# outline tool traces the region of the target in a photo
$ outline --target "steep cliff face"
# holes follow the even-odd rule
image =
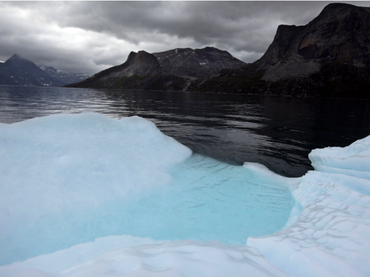
[[[153,55],[144,51],[139,51],[138,53],[132,52],[129,55],[125,63],[107,69],[102,71],[79,83],[69,85],[67,86],[80,87],[107,88],[144,88],[148,79],[149,79],[162,74],[161,66]]]
[[[273,41],[269,47],[266,52],[255,64],[261,67],[261,69],[266,69],[271,66],[276,65],[286,54],[290,49],[294,41],[297,36],[304,28],[303,26],[299,26],[291,25],[293,26],[283,25],[279,25],[275,37]]]
[[[340,3],[327,5],[320,14],[305,26],[289,26],[283,25],[279,26],[274,39],[264,55],[257,61],[240,69],[232,70],[224,70],[216,77],[205,79],[190,88],[195,90],[267,94],[307,96],[356,97],[370,98],[370,9]]]
[[[305,26],[301,27],[289,26],[280,26],[273,42],[265,54],[257,63],[267,71],[262,79],[271,81],[289,77],[306,77],[320,70],[325,63],[340,63],[349,67],[357,68],[358,73],[363,74],[365,70],[369,70],[370,62],[370,9],[344,4],[329,4],[315,19]]]
[[[118,77],[125,76],[130,77],[135,75],[140,76],[153,75],[161,73],[161,67],[154,55],[148,53],[144,51],[139,51],[138,53],[132,52],[129,55],[127,60],[125,64],[120,68],[121,70],[115,72],[109,75],[112,76]]]

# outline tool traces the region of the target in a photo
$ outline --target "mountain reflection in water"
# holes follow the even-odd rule
[[[154,122],[162,132],[176,139],[197,153],[231,164],[240,165],[244,162],[257,162],[263,164],[275,172],[285,176],[302,176],[311,166],[307,156],[312,149],[330,146],[345,146],[370,134],[370,102],[365,100],[298,98],[242,95],[238,94],[208,94],[200,93],[120,90],[98,90],[90,89],[0,86],[0,123],[12,123],[36,117],[59,113],[97,112],[116,118],[138,115]]]

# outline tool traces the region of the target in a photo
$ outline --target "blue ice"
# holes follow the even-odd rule
[[[232,166],[192,153],[188,148],[161,133],[153,123],[138,117],[132,117],[119,120],[108,118],[98,114],[81,114],[77,115],[55,115],[8,125],[0,124],[0,272],[0,276],[66,277],[129,276],[238,276],[370,276],[370,136],[345,147],[332,147],[313,150],[309,156],[314,169],[300,178],[286,178],[275,174],[260,164],[246,163],[242,166]]]
[[[82,114],[78,115],[54,115],[9,125],[3,123],[0,128],[0,153],[3,158],[1,165],[1,202],[0,261],[3,265],[63,249],[101,237],[116,235],[128,235],[140,237],[150,237],[156,240],[172,241],[192,239],[202,241],[218,241],[232,245],[245,245],[247,237],[271,234],[283,228],[287,221],[294,202],[288,186],[253,176],[243,166],[234,166],[192,153],[189,149],[163,134],[150,122],[138,117],[127,118],[122,120],[110,119],[98,114]]]

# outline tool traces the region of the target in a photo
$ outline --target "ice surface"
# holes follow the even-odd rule
[[[370,161],[370,136],[343,148],[335,147],[313,150],[309,156],[316,171],[310,171],[297,182],[292,182],[291,187],[294,198],[302,205],[302,211],[295,223],[276,234],[258,238],[248,238],[247,245],[258,249],[266,258],[276,266],[292,276],[370,276],[370,213],[370,183],[369,179]]]
[[[274,180],[254,175],[241,166],[233,166],[198,155],[191,155],[191,151],[160,132],[152,123],[137,117],[115,120],[97,114],[55,115],[14,124],[0,126],[0,153],[4,159],[0,163],[1,177],[1,194],[0,265],[29,259],[21,265],[17,262],[15,268],[22,268],[33,263],[39,265],[35,268],[49,272],[57,272],[99,256],[113,249],[102,250],[101,243],[93,243],[98,237],[120,237],[115,249],[123,247],[134,237],[145,244],[147,236],[159,241],[195,240],[202,241],[214,240],[232,245],[245,245],[247,237],[274,233],[284,227],[294,202],[288,187],[284,184],[277,184]],[[51,253],[70,247],[76,250],[74,255],[69,254],[57,265],[52,260]],[[48,254],[44,263],[34,257]],[[40,264],[53,265],[52,269],[46,269]]]
[[[144,244],[128,247],[113,251],[99,257],[77,266],[55,273],[54,265],[59,266],[63,263],[67,265],[70,260],[68,254],[72,253],[72,258],[76,257],[73,251],[67,250],[59,251],[55,253],[30,259],[22,263],[16,263],[11,265],[0,267],[1,276],[31,276],[35,277],[50,276],[82,276],[86,277],[103,276],[195,276],[213,276],[217,277],[232,276],[245,276],[246,272],[252,276],[289,276],[270,263],[254,248],[242,246],[231,246],[218,242],[202,242],[189,240],[167,243],[159,243],[154,244],[149,240],[149,244]],[[104,238],[101,242],[109,244],[110,238]],[[77,251],[85,248],[85,244],[78,249],[70,249]]]
[[[243,168],[229,168],[222,164],[211,164],[211,170],[197,173],[184,180],[186,168],[194,158],[201,162],[200,157],[192,156],[189,150],[159,132],[153,124],[137,117],[116,121],[97,115],[80,115],[86,123],[82,126],[75,116],[54,116],[52,127],[48,118],[27,121],[20,123],[0,126],[0,154],[2,158],[1,167],[0,222],[2,230],[2,244],[13,237],[21,234],[23,227],[32,222],[42,222],[59,214],[72,216],[82,210],[87,212],[76,216],[77,221],[103,203],[110,203],[119,196],[136,200],[143,192],[155,190],[159,198],[166,186],[173,186],[176,179],[185,181],[172,189],[176,192],[185,193],[178,188],[199,189],[190,185],[207,177],[205,182],[220,184],[227,180],[225,173],[230,170],[233,174],[247,176],[248,181],[265,190],[290,188],[296,202],[291,204],[290,218],[284,229],[273,234],[259,237],[248,237],[246,245],[229,245],[218,241],[202,242],[198,240],[170,241],[127,235],[88,239],[83,243],[71,242],[72,247],[0,267],[0,276],[217,276],[370,276],[370,201],[369,192],[370,136],[347,147],[313,150],[309,156],[315,169],[300,178],[285,178],[272,173],[262,165],[246,163]],[[239,194],[227,194],[225,190],[217,185],[212,190],[202,190],[203,195],[215,193],[212,198],[223,195],[221,200],[243,198]],[[98,149],[111,154],[100,159],[93,155],[82,155],[83,148],[98,142]],[[117,162],[113,169],[120,178],[112,179],[105,164],[112,165],[111,161]],[[58,133],[63,143],[49,143],[54,133]],[[27,181],[25,176],[32,176],[36,181],[32,187],[24,185]],[[118,141],[122,142],[122,150],[107,151]],[[26,148],[31,146],[35,149],[30,156],[24,156]],[[120,186],[126,178],[132,187]],[[64,145],[71,138],[79,144]],[[40,215],[38,208],[45,204],[45,211]],[[77,186],[70,185],[70,180],[82,183]],[[42,164],[32,163],[35,159],[46,161]],[[26,244],[33,240],[28,238],[18,244]],[[229,178],[231,183],[239,183],[238,179]],[[58,153],[58,159],[48,153]],[[82,177],[88,173],[92,175],[86,179]],[[150,181],[145,177],[147,173],[152,177]],[[122,159],[122,156],[130,156],[129,160]],[[43,134],[44,140],[40,140],[39,133]],[[147,198],[140,196],[143,204]],[[99,136],[87,136],[91,132]],[[41,196],[30,199],[36,193]],[[7,187],[8,182],[15,185]],[[235,212],[242,209],[237,206]],[[22,192],[16,195],[15,190]]]
[[[348,146],[343,148],[337,147],[330,147],[323,149],[316,149],[312,151],[309,155],[309,157],[312,162],[312,164],[316,171],[319,171],[331,173],[338,173],[353,176],[370,180],[370,136],[365,138],[357,141]]]
[[[41,254],[71,246],[80,242],[94,240],[88,234],[76,241],[72,235],[81,229],[79,222],[84,215],[94,216],[92,212],[102,205],[129,193],[131,198],[137,193],[166,184],[172,179],[167,172],[167,168],[188,158],[192,151],[171,138],[164,135],[150,122],[138,117],[126,118],[122,120],[113,120],[98,114],[81,114],[79,115],[58,115],[30,120],[14,124],[0,124],[0,174],[1,178],[0,209],[0,256],[1,264],[20,259],[24,259],[36,254]],[[100,222],[86,219],[84,229],[91,229]],[[59,240],[55,233],[70,235],[70,241]],[[40,244],[40,238],[48,243]]]

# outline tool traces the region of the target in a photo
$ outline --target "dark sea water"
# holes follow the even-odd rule
[[[197,153],[239,166],[244,162],[257,162],[263,164],[275,172],[284,176],[300,176],[312,168],[307,154],[313,149],[331,146],[345,146],[370,134],[370,101],[366,100],[300,98],[218,94],[205,94],[185,92],[172,92],[86,89],[33,87],[0,86],[0,123],[13,123],[37,117],[60,113],[98,112],[116,118],[138,115],[154,122],[162,132],[176,139]]]

